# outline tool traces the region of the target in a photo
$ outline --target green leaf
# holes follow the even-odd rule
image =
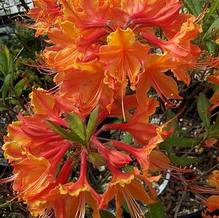
[[[209,105],[210,105],[208,100],[206,96],[202,93],[200,93],[199,97],[198,95],[198,100],[197,105],[198,113],[202,121],[204,126],[207,128],[210,126],[210,115],[208,109]]]
[[[161,143],[160,147],[166,150],[167,150],[169,146],[173,147],[184,148],[191,148],[198,144],[201,140],[200,138],[195,138],[179,137],[172,136],[168,137],[163,143]]]
[[[163,205],[160,202],[156,202],[156,203],[148,205],[148,207],[147,205],[148,211],[145,216],[147,218],[165,218],[165,213]]]
[[[0,106],[0,112],[3,111],[9,110],[8,109],[8,107],[1,105]]]
[[[122,171],[127,172],[132,172],[134,167],[135,166],[129,165],[125,165],[122,169]]]
[[[188,10],[189,12],[196,16],[198,16],[200,13],[201,12],[204,1],[202,0],[184,0],[183,3],[184,1],[184,5]]]
[[[79,116],[75,113],[69,113],[65,114],[65,119],[67,122],[69,126],[69,127],[75,135],[77,135],[78,139],[79,137],[82,142],[86,141],[85,140],[85,131],[84,124]]]
[[[91,113],[89,117],[88,124],[87,122],[86,135],[86,139],[88,142],[90,138],[96,129],[97,125],[98,118],[99,112],[99,107],[97,106]]]
[[[17,95],[18,98],[22,93],[25,87],[26,83],[25,79],[22,79],[16,83],[15,87],[15,91]]]
[[[208,52],[212,54],[214,54],[217,48],[217,47],[216,43],[212,40],[207,40],[209,41],[205,41],[205,46]]]
[[[170,154],[169,156],[171,161],[175,164],[181,166],[186,166],[200,162],[198,161],[200,160],[196,157],[188,156],[177,156],[173,154]]]
[[[48,120],[47,123],[50,128],[55,132],[61,136],[62,138],[67,139],[74,142],[79,142],[77,143],[83,144],[83,143],[79,137],[77,136],[79,135],[77,135],[72,132],[70,132],[66,129],[65,128],[58,125],[53,122]]]
[[[127,144],[131,144],[132,143],[132,139],[133,139],[131,135],[131,133],[130,135],[127,131],[127,133],[123,134],[121,138],[121,141]]]
[[[213,1],[212,2],[212,3],[208,13],[206,14],[205,19],[208,19],[219,7],[219,0],[215,0]]]
[[[12,78],[12,74],[9,74],[5,76],[3,84],[1,90],[2,93],[2,97],[5,101],[5,97],[6,98],[9,91],[10,86]]]
[[[116,216],[114,216],[112,212],[105,210],[100,210],[100,212],[101,218],[116,218]]]
[[[208,129],[208,133],[207,137],[210,138],[212,138],[219,139],[219,127],[218,123],[214,123],[216,124],[210,126]]]
[[[12,73],[13,71],[13,61],[9,51],[7,47],[6,46],[2,46],[0,49],[1,49],[0,56],[0,72],[5,76]]]
[[[211,35],[214,30],[218,30],[219,28],[219,18],[217,18],[217,20],[216,18],[212,24],[205,33],[202,38],[202,40],[206,40],[211,38]]]

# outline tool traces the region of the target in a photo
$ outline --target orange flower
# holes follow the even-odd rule
[[[8,132],[7,136],[4,139],[5,142],[2,148],[4,150],[4,154],[5,158],[9,160],[10,162],[16,160],[21,160],[25,155],[26,149],[24,145],[29,144],[31,141],[23,132],[21,128],[20,127],[22,126],[22,122],[20,121],[16,121],[7,127]]]
[[[189,68],[193,68],[197,63],[197,58],[200,54],[200,50],[198,46],[191,44],[191,40],[195,39],[200,31],[200,27],[194,23],[193,19],[189,19],[182,25],[181,29],[173,38],[168,41],[162,41],[151,34],[144,32],[141,33],[144,38],[156,45],[164,49],[168,53],[161,56],[151,55],[148,58],[145,63],[145,71],[141,77],[138,85],[139,87],[139,92],[137,88],[137,94],[141,100],[142,99],[142,95],[146,93],[150,88],[151,85],[157,92],[160,97],[165,101],[169,99],[180,99],[177,89],[176,83],[173,78],[169,77],[164,74],[167,70],[172,70],[176,78],[184,82],[188,85],[190,81],[190,77],[187,72]]]
[[[30,96],[31,100],[31,115],[25,116],[19,115],[18,120],[9,126],[3,149],[6,157],[14,169],[14,179],[13,188],[18,194],[19,199],[24,201],[34,216],[50,216],[49,211],[58,218],[84,218],[86,214],[86,205],[91,206],[93,218],[100,218],[99,210],[107,205],[111,200],[115,199],[117,218],[122,217],[122,204],[126,203],[132,217],[140,217],[144,215],[138,201],[147,204],[153,203],[157,194],[150,183],[161,176],[151,176],[153,170],[161,170],[169,167],[169,159],[156,148],[166,134],[162,127],[150,123],[150,116],[154,114],[159,104],[157,100],[148,97],[149,89],[154,88],[162,100],[169,104],[172,99],[180,99],[176,80],[181,80],[188,86],[190,79],[187,70],[196,66],[196,61],[200,54],[199,47],[190,43],[200,33],[200,28],[194,21],[194,17],[180,12],[181,0],[60,0],[36,0],[34,9],[30,10],[29,15],[37,21],[32,27],[36,29],[36,36],[47,33],[50,46],[45,49],[42,55],[46,67],[51,68],[56,74],[53,81],[58,85],[49,92],[40,89],[34,90]],[[87,160],[95,166],[92,161],[100,156],[111,175],[111,181],[103,194],[98,194],[91,185],[92,180],[87,178],[88,170]],[[127,131],[132,135],[136,145],[129,145],[115,140],[101,139],[100,132],[112,130]],[[124,122],[106,124],[98,130],[99,126],[110,117],[124,117]],[[212,211],[218,206],[218,196],[213,196],[208,199],[207,204]],[[214,172],[209,178],[209,183],[218,189],[218,172]],[[130,164],[132,160],[138,163],[132,172],[126,173],[124,166]],[[158,27],[164,34],[164,40],[155,36]],[[158,54],[159,49],[150,49],[149,44],[155,45],[163,50],[163,54]],[[145,189],[144,182],[151,193],[149,195]],[[173,76],[165,75],[169,71],[173,72]],[[212,61],[216,67],[217,63],[216,58]],[[89,160],[90,154],[94,154]]]
[[[49,43],[53,44],[52,45],[44,50],[43,54],[43,58],[46,64],[53,69],[60,71],[66,70],[74,68],[75,61],[79,58],[83,57],[82,53],[79,51],[76,45],[76,41],[80,34],[79,30],[75,27],[74,23],[72,23],[68,21],[57,21],[55,27],[48,32],[49,39]]]
[[[34,5],[35,7],[31,9],[30,10],[28,14],[31,18],[35,19],[36,23],[32,25],[32,29],[33,27],[36,31],[35,35],[36,37],[47,33],[49,29],[53,24],[59,16],[61,16],[60,6],[58,5],[56,0],[35,0],[34,3]]]
[[[52,208],[54,208],[56,217],[59,218],[69,218],[76,217],[85,218],[85,207],[87,203],[93,210],[93,218],[100,218],[98,207],[98,204],[100,200],[99,196],[93,189],[89,184],[86,177],[87,175],[87,156],[86,151],[81,151],[81,162],[80,175],[78,179],[75,183],[70,182],[63,185],[58,186],[52,190],[45,196],[45,200],[49,202]]]
[[[212,212],[218,209],[219,209],[219,195],[212,195],[214,196],[210,196],[207,200],[206,202],[206,206],[207,206],[209,211]]]
[[[214,170],[210,176],[208,177],[208,181],[209,185],[210,185],[217,188],[218,190],[219,188],[219,171],[218,170]]]
[[[133,147],[130,145],[114,140],[112,140],[112,144],[117,148],[121,149],[129,153],[134,156],[139,163],[141,167],[143,172],[145,175],[149,173],[148,172],[150,164],[150,155],[154,148],[156,148],[160,142],[161,143],[163,140],[163,139],[160,134],[158,129],[158,135],[150,139],[148,143],[142,147],[138,148]],[[155,161],[154,164],[156,163]]]
[[[138,104],[135,93],[132,95],[128,95],[124,96],[123,100],[123,104],[125,117],[129,118],[130,116],[129,110],[135,110],[137,108]],[[121,98],[117,98],[116,100],[115,98],[111,109],[110,114],[108,113],[105,114],[106,117],[109,116],[115,117],[122,118],[123,114],[122,108],[121,105]],[[104,113],[104,110],[103,111]]]
[[[194,43],[193,45],[191,41],[197,38],[199,34],[202,30],[200,26],[199,25],[195,23],[195,19],[192,17],[193,18],[189,18],[186,22],[182,24],[180,31],[172,38],[165,44],[168,46],[173,46],[173,50],[178,48],[181,50],[185,50],[183,51],[187,54],[185,56],[181,58],[181,57],[174,54],[174,51],[171,49],[170,55],[172,67],[170,68],[173,72],[175,77],[179,80],[183,81],[186,85],[189,85],[190,79],[190,77],[187,72],[192,68],[196,68],[197,62],[197,57],[198,59],[201,53],[201,49],[196,45]]]
[[[134,115],[130,117],[127,123],[121,123],[109,124],[105,125],[105,130],[113,129],[130,132],[129,133],[135,138],[138,143],[144,144],[148,142],[148,140],[149,140],[157,135],[157,126],[153,124],[149,123],[149,117],[155,112],[157,105],[158,107],[158,102],[154,99],[148,99],[145,104],[143,104],[136,109]]]
[[[209,76],[208,79],[209,82],[219,85],[219,72],[218,72],[214,73],[214,74]]]
[[[43,90],[34,90],[31,95],[31,101],[35,114],[32,116],[24,116],[20,115],[18,116],[19,120],[8,126],[8,134],[5,140],[5,144],[3,148],[5,152],[5,155],[10,161],[22,159],[26,153],[30,153],[38,157],[53,157],[53,155],[57,153],[57,151],[64,147],[68,147],[72,144],[61,137],[61,136],[54,132],[50,129],[46,122],[48,120],[52,121],[60,125],[66,126],[66,122],[59,116],[64,112],[69,112],[63,106],[59,104],[53,95],[49,94]]]
[[[77,1],[62,0],[61,2],[63,7],[63,12],[65,19],[66,19],[74,23],[79,30],[80,28],[80,36],[78,42],[78,46],[86,49],[87,48],[107,34],[107,27],[109,22],[110,8],[110,2],[108,1],[94,0],[89,0],[85,1],[81,0]]]
[[[180,2],[177,0],[170,0],[168,3],[164,1],[160,0],[148,0],[146,1],[138,0],[134,2],[129,0],[127,1],[122,1],[122,7],[130,16],[131,20],[134,24],[138,24],[150,26],[161,26],[159,27],[167,26],[172,21],[176,19],[176,15],[178,15],[180,10],[181,6]]]
[[[182,61],[185,61],[186,56],[189,62],[190,61],[189,57],[196,57],[200,54],[200,50],[198,46],[194,45],[193,46],[190,42],[196,38],[201,31],[201,29],[199,25],[194,23],[194,19],[191,18],[184,23],[183,23],[179,32],[173,37],[171,39],[167,41],[163,41],[149,33],[145,32],[140,33],[145,39],[159,47],[170,52],[173,57],[178,58],[183,58]]]
[[[129,28],[124,30],[118,27],[116,31],[111,33],[107,38],[107,43],[109,44],[100,47],[99,58],[100,56],[100,61],[106,64],[106,77],[104,81],[107,84],[111,82],[111,77],[117,82],[122,84],[126,83],[127,77],[129,78],[133,90],[138,81],[139,74],[141,71],[142,66],[142,62],[146,59],[147,55],[148,47],[137,42],[134,32]]]
[[[109,5],[109,1],[95,0],[89,0],[85,1],[81,0],[75,0],[71,1],[67,0],[61,0],[61,2],[63,6],[64,16],[78,27],[82,29],[91,28],[100,28],[105,26],[107,22],[106,15]],[[92,17],[94,19],[89,19]]]
[[[153,171],[164,170],[171,169],[170,161],[168,157],[162,152],[158,150],[154,150],[152,151],[151,152],[149,157],[149,161],[150,165],[149,168],[151,171],[155,170]]]
[[[178,94],[178,90],[177,85],[175,81],[172,77],[165,75],[165,71],[166,73],[170,68],[171,70],[171,64],[174,63],[170,61],[168,56],[166,55],[160,55],[162,56],[154,55],[149,55],[145,65],[145,70],[141,76],[140,77],[138,85],[136,91],[136,93],[138,101],[142,101],[142,99],[145,99],[146,94],[152,86],[154,88],[161,99],[166,102],[170,99],[181,99],[181,98]]]
[[[96,61],[91,61],[93,62],[81,64],[77,64],[77,69],[70,71],[57,74],[54,80],[58,84],[60,84],[59,97],[63,99],[63,102],[67,101],[67,104],[71,104],[73,108],[77,108],[80,113],[83,114],[89,113],[98,103],[102,95],[104,95],[104,83],[103,85],[104,73],[101,64]]]
[[[33,195],[41,191],[42,186],[43,188],[47,187],[48,183],[42,176],[43,175],[45,175],[45,173],[50,167],[50,163],[44,158],[37,158],[29,154],[28,154],[27,158],[14,164],[13,163],[14,169],[14,173],[16,176],[15,181],[13,185],[14,190],[21,192],[21,195],[26,195],[24,196]],[[37,188],[36,186],[37,182],[39,186]],[[24,193],[22,191],[26,190]],[[32,171],[31,175],[30,171]]]
[[[105,208],[109,202],[113,199],[115,199],[116,209],[116,216],[117,218],[121,218],[122,216],[122,208],[123,203],[126,203],[128,207],[130,213],[132,217],[139,217],[144,216],[144,214],[140,206],[137,201],[139,201],[145,204],[150,204],[154,202],[146,192],[144,187],[139,180],[135,178],[134,174],[128,173],[121,173],[118,171],[113,170],[113,176],[112,180],[108,186],[102,197],[100,205],[100,208]]]
[[[39,195],[46,189],[54,182],[54,178],[52,174],[49,174],[49,170],[51,166],[49,162],[44,158],[37,158],[29,154],[28,154],[27,158],[24,159],[18,162],[13,164],[14,169],[13,172],[15,176],[15,179],[13,184],[13,188],[17,193],[18,197],[26,202],[32,214],[36,216],[42,214],[46,207],[46,202],[42,200],[38,199],[32,200],[31,198],[37,196],[35,195]],[[31,209],[31,208],[36,208],[32,210]],[[37,207],[35,206],[38,205]]]
[[[210,100],[210,101],[213,106],[211,107],[211,111],[212,110],[217,107],[218,107],[219,103],[219,91],[217,90],[216,90]],[[208,77],[208,81],[214,84],[219,85],[219,72],[214,73],[216,74],[211,75]]]
[[[47,91],[42,89],[35,89],[37,90],[33,90],[31,94],[30,93],[31,104],[33,111],[36,114],[38,114],[46,116],[50,115],[55,117],[59,117],[59,116],[65,109],[66,108],[62,108],[58,101],[57,102],[56,97]]]
[[[118,150],[111,149],[111,150],[106,148],[96,137],[93,137],[91,141],[92,141],[97,148],[98,151],[111,166],[119,168],[123,167],[127,164],[132,160],[128,155],[122,152],[116,151]]]

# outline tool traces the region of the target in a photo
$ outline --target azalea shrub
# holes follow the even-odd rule
[[[219,135],[219,120],[217,116],[219,101],[218,94],[219,77],[218,40],[219,36],[217,11],[219,6],[217,1],[206,2],[202,1],[194,7],[193,1],[165,0],[52,0],[36,0],[28,14],[34,21],[30,28],[35,29],[35,37],[43,36],[47,46],[41,53],[38,66],[53,75],[54,87],[47,90],[42,88],[34,89],[30,95],[30,104],[25,105],[27,110],[18,114],[17,120],[8,126],[8,133],[5,137],[3,148],[5,157],[13,168],[13,176],[4,178],[0,182],[13,182],[13,189],[18,199],[26,204],[32,216],[64,218],[102,217],[113,216],[121,218],[125,210],[132,217],[148,217],[156,210],[161,210],[159,196],[154,184],[159,182],[167,173],[171,175],[170,179],[177,177],[181,183],[186,184],[189,191],[203,193],[202,202],[205,209],[203,216],[207,217],[219,208],[219,169],[217,163],[209,171],[208,181],[202,187],[198,182],[198,178],[187,178],[184,174],[192,173],[196,170],[188,166],[200,162],[197,156],[183,155],[179,156],[176,147],[191,151],[195,149],[199,151],[198,156],[210,148],[217,147]],[[184,131],[179,121],[190,112],[194,115],[201,126],[197,131]]]

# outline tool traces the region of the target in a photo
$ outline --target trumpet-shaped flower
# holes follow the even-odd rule
[[[149,118],[155,111],[157,106],[157,101],[153,99],[148,99],[145,104],[143,104],[137,109],[135,111],[134,115],[130,116],[130,117],[127,123],[121,123],[109,124],[105,126],[105,130],[113,129],[117,130],[126,131],[130,133],[138,143],[144,144],[148,142],[148,140],[149,140],[157,135],[157,126],[153,124],[149,123]]]
[[[69,72],[64,72],[57,74],[55,78],[55,82],[60,85],[59,96],[74,107],[78,109],[81,113],[89,113],[99,102],[101,97],[104,96],[104,91],[105,91],[103,82],[104,78],[104,73],[102,68],[102,64],[101,64],[96,61],[89,62],[91,63],[78,64],[76,69]]]
[[[35,19],[36,23],[32,25],[32,29],[33,27],[36,31],[35,36],[37,36],[45,34],[49,31],[50,28],[57,19],[61,14],[60,6],[58,4],[56,0],[35,0],[34,3],[35,7],[31,9],[30,10],[28,14],[31,18]]]
[[[81,160],[80,175],[78,179],[75,183],[71,182],[58,186],[49,192],[45,198],[55,210],[55,214],[57,218],[73,218],[71,217],[84,218],[85,216],[85,207],[87,203],[93,210],[93,218],[100,218],[98,206],[100,200],[100,196],[95,192],[88,182],[86,177],[87,175],[87,155],[85,150],[81,152]]]
[[[178,89],[177,85],[175,81],[172,77],[166,75],[165,72],[166,72],[174,66],[174,63],[175,62],[170,61],[168,56],[166,55],[160,55],[162,56],[154,55],[150,55],[147,60],[146,64],[145,65],[145,70],[141,76],[140,77],[138,85],[137,84],[136,94],[139,101],[146,98],[147,97],[145,97],[150,88],[153,87],[156,91],[159,96],[166,102],[170,99],[181,99],[181,98],[178,93]],[[171,67],[172,62],[173,64]]]
[[[62,71],[74,68],[74,64],[78,58],[82,58],[82,54],[78,49],[76,45],[76,41],[80,34],[79,30],[75,27],[74,23],[72,23],[68,21],[57,21],[56,23],[56,27],[52,29],[48,32],[49,39],[49,43],[53,45],[45,49],[42,56],[46,64],[46,65],[55,70]]]
[[[159,132],[158,135],[152,138],[147,144],[142,147],[138,148],[133,147],[130,145],[114,140],[112,141],[112,145],[129,153],[134,156],[139,163],[141,167],[144,174],[148,174],[148,172],[150,164],[150,158],[149,158],[151,153],[158,145],[160,143],[164,140],[163,139],[160,134]]]
[[[127,78],[129,78],[132,89],[137,85],[139,75],[141,71],[143,61],[146,59],[147,55],[148,47],[138,42],[137,41],[134,32],[129,28],[124,30],[119,27],[115,32],[111,33],[107,38],[107,43],[109,44],[100,47],[99,58],[100,56],[100,61],[106,64],[106,77],[104,81],[108,84],[112,81],[111,77],[117,82],[121,84],[126,83]]]
[[[123,167],[127,164],[131,162],[132,159],[126,154],[122,152],[120,152],[116,150],[111,149],[111,150],[106,148],[100,141],[95,138],[93,138],[92,141],[95,145],[97,148],[97,149],[99,152],[109,164],[111,166],[119,168]]]
[[[146,204],[149,204],[154,202],[154,200],[150,198],[149,194],[146,192],[144,187],[139,180],[135,178],[134,174],[128,173],[121,173],[118,171],[114,170],[112,170],[113,176],[112,180],[109,184],[106,191],[105,192],[102,197],[102,199],[100,204],[100,208],[105,208],[110,201],[114,199],[115,199],[116,211],[116,217],[121,218],[122,216],[122,207],[123,203],[126,203],[128,207],[130,213],[133,218],[141,217],[145,216],[138,202],[139,201]]]
[[[133,2],[129,0],[127,1],[121,1],[122,3],[122,8],[129,14],[132,21],[136,24],[142,24],[154,26],[165,26],[169,23],[174,20],[177,14],[179,14],[179,9],[180,11],[181,6],[180,2],[177,0],[170,0],[167,5],[166,1],[156,0],[151,1],[149,0],[145,1],[139,0]]]

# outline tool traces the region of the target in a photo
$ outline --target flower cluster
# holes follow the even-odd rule
[[[94,218],[100,217],[100,209],[106,208],[111,200],[115,199],[116,217],[122,217],[122,205],[126,203],[132,217],[143,217],[143,212],[139,202],[146,204],[154,203],[156,199],[156,193],[151,184],[160,178],[153,173],[169,168],[170,163],[167,157],[160,151],[158,146],[169,133],[165,126],[160,126],[150,123],[150,116],[154,114],[160,103],[149,95],[149,90],[154,89],[166,107],[176,107],[175,101],[182,99],[177,88],[177,80],[189,85],[190,77],[188,71],[196,66],[201,53],[200,48],[192,42],[202,30],[193,16],[182,12],[182,6],[179,0],[73,0],[34,0],[35,6],[28,14],[36,21],[32,26],[36,31],[36,36],[48,35],[47,41],[49,45],[42,53],[45,67],[49,68],[55,72],[54,82],[57,88],[50,91],[39,89],[33,90],[31,97],[32,114],[28,115],[19,115],[18,120],[9,126],[3,149],[6,157],[14,168],[14,178],[13,189],[17,192],[19,199],[25,202],[33,216],[48,215],[54,212],[57,218],[85,217],[88,204]],[[94,167],[100,174],[105,172],[109,173],[106,188],[98,191],[88,175]],[[128,144],[118,138],[111,139],[104,136],[115,131],[122,133],[129,133],[132,137],[132,141]],[[116,118],[116,122],[105,122]],[[100,166],[104,166],[104,172],[100,170]]]

